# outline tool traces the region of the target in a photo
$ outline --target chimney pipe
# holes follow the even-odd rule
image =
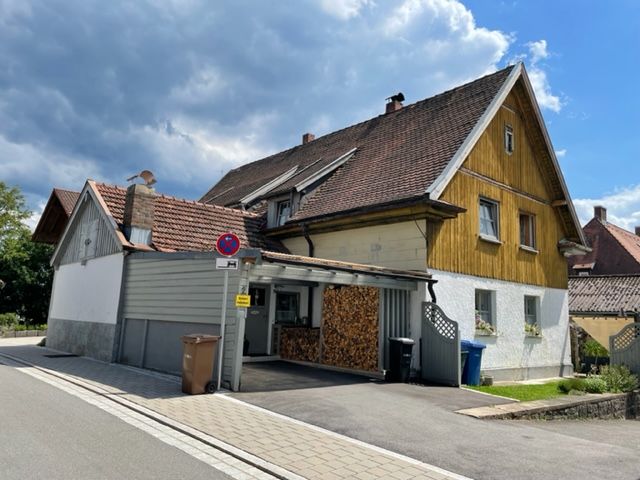
[[[152,241],[151,237],[154,220],[155,200],[156,194],[154,190],[146,185],[138,184],[132,184],[127,188],[123,220],[124,232],[127,239],[133,243],[144,244],[150,245]]]
[[[302,143],[303,145],[315,140],[315,135],[311,133],[304,133],[302,137]]]
[[[594,206],[594,217],[602,221],[602,222],[606,222],[607,220],[607,211],[605,207],[601,206]]]

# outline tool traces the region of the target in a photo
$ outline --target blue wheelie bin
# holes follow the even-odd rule
[[[468,385],[480,385],[480,376],[482,355],[483,349],[485,349],[486,345],[481,343],[468,340],[461,340],[461,350],[464,351],[464,350],[468,351],[467,359],[462,374],[461,383]]]

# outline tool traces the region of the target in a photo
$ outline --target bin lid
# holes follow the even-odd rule
[[[404,337],[391,337],[390,336],[389,341],[399,342],[405,344],[409,344],[413,345],[415,343],[413,339]]]
[[[486,345],[482,343],[469,340],[461,340],[461,347],[472,348],[482,349],[486,348]]]
[[[213,335],[205,334],[187,334],[189,335],[182,336],[181,339],[183,343],[198,343],[196,344],[203,343],[216,342],[222,337]]]

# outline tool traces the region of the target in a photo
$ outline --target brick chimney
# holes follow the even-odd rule
[[[146,185],[138,184],[132,184],[127,188],[123,219],[123,223],[126,237],[133,243],[140,243],[150,245],[152,240],[151,237],[154,219],[155,202],[156,194],[154,190]]]
[[[314,140],[315,140],[315,135],[311,133],[304,133],[302,137],[302,144],[306,144]]]
[[[398,110],[402,109],[403,105],[400,101],[395,100],[389,101],[391,102],[386,103],[386,109],[385,114],[386,114],[398,111]]]
[[[601,206],[594,206],[594,217],[597,218],[603,222],[607,222],[607,212],[605,207]]]

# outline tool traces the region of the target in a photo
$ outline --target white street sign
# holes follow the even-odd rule
[[[216,269],[229,270],[237,270],[239,262],[237,258],[216,258]]]

